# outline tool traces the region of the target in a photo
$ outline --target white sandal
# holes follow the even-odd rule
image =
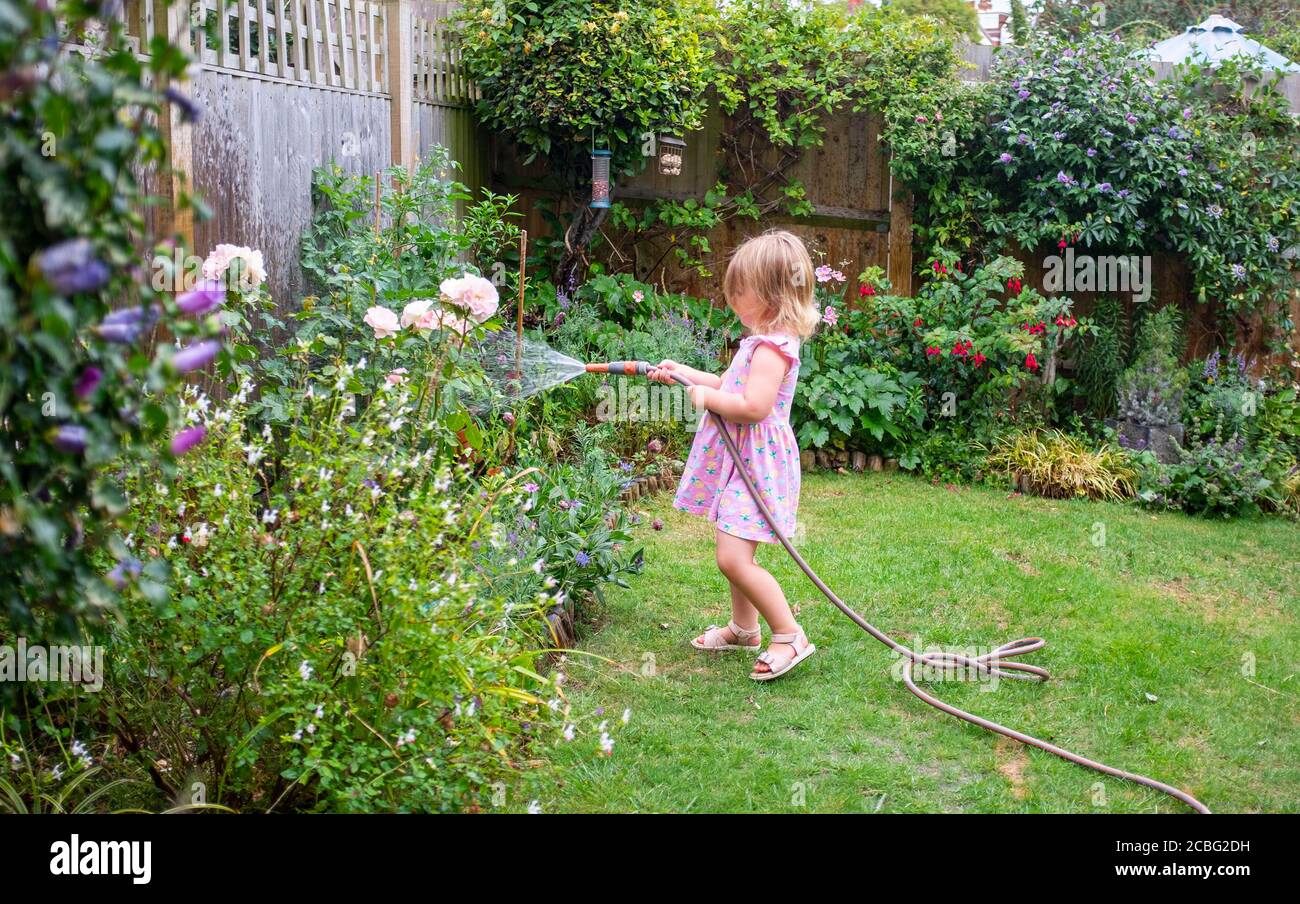
[[[724,628],[713,625],[709,626],[703,636],[703,642],[696,638],[692,638],[691,645],[694,649],[710,652],[735,651],[733,650],[757,652],[761,647],[761,629],[747,630],[739,627],[732,621]],[[723,630],[730,630],[734,636],[736,642],[727,642],[722,635]],[[756,639],[755,643],[747,643],[751,638]]]
[[[816,651],[815,645],[809,643],[801,627],[796,633],[772,634],[769,643],[790,645],[797,654],[778,670],[774,666],[775,657],[767,649],[757,657],[757,661],[766,664],[770,671],[764,672],[752,672],[750,676],[755,681],[769,681],[784,675]]]

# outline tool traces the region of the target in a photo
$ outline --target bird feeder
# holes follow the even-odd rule
[[[685,142],[681,139],[669,136],[659,136],[658,141],[658,154],[659,174],[669,176],[679,176],[682,172],[686,147]]]
[[[610,176],[611,151],[606,149],[594,149],[591,156],[592,166],[592,199],[589,207],[596,208],[607,208],[611,207],[610,196],[611,191]]]

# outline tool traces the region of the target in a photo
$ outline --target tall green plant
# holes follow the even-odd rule
[[[182,77],[188,60],[160,34],[143,49],[127,43],[120,21],[107,17],[100,42],[83,53],[64,50],[60,36],[87,33],[98,4],[7,0],[0,9],[0,246],[0,607],[10,627],[29,636],[74,635],[82,621],[99,622],[114,609],[118,584],[138,575],[108,581],[94,562],[94,551],[120,547],[112,527],[127,503],[115,474],[125,461],[170,456],[163,441],[175,423],[171,394],[182,371],[200,368],[221,351],[213,309],[225,295],[219,286],[176,302],[167,293],[185,288],[162,262],[171,252],[161,248],[158,261],[142,214],[154,201],[141,179],[149,170],[167,177],[168,156],[157,118],[166,105],[181,119],[197,119],[200,109],[173,86],[160,94],[156,87]],[[149,346],[156,324],[183,341],[201,340],[181,354],[168,343]]]

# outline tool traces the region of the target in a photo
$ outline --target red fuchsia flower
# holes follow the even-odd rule
[[[1022,281],[1018,278],[1009,278],[1007,282],[1007,287],[1010,292],[1017,295],[1021,293],[1022,289]]]
[[[1068,327],[1075,327],[1077,324],[1076,318],[1070,317],[1065,325]]]
[[[1058,248],[1063,249],[1067,247],[1067,242],[1065,238],[1062,238],[1058,243]]]
[[[876,293],[874,287],[868,284],[862,284],[859,289],[859,293],[861,297],[874,296]]]
[[[930,346],[926,348],[926,354],[928,357],[937,356],[941,356],[942,352],[941,348],[936,346]]]
[[[1054,322],[1058,326],[1063,327],[1067,324],[1063,316],[1058,315]]]
[[[973,365],[977,368],[981,366],[987,359],[981,352],[976,352],[973,358]]]
[[[936,259],[933,264],[933,271],[937,274],[947,275],[949,271],[946,266],[940,261]]]
[[[1025,366],[1029,371],[1035,371],[1038,369],[1039,365],[1034,354],[1030,353],[1026,355]]]
[[[968,354],[966,346],[960,341],[958,341],[951,350],[950,354],[957,357],[964,357]]]
[[[913,327],[920,328],[924,326],[924,322],[922,318],[918,316],[913,323]]]

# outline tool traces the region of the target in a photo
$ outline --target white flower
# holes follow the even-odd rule
[[[278,509],[267,509],[262,513],[261,520],[263,524],[270,524],[275,522],[278,517]]]
[[[541,814],[541,810],[540,803],[536,800],[532,800],[528,806],[528,814],[535,815]]]
[[[602,732],[600,739],[600,746],[603,754],[607,756],[612,755],[614,744],[613,739],[606,733]]]
[[[631,712],[630,708],[626,708],[623,713],[621,718],[622,724],[626,725],[629,723],[631,716]]]
[[[310,679],[313,674],[313,670],[308,661],[304,660],[300,663],[299,670],[301,678],[305,681]]]
[[[574,740],[575,734],[575,727],[572,723],[564,725],[563,736],[566,741],[570,741]]]
[[[543,568],[544,563],[542,559],[538,559],[531,567],[532,569],[538,575],[542,574]]]

